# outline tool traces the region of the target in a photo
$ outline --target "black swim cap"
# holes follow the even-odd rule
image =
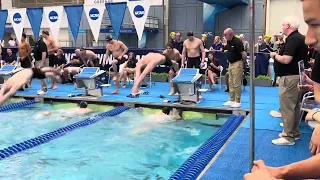
[[[87,108],[88,104],[87,102],[83,101],[82,100],[79,104],[79,107],[82,108]]]
[[[107,35],[106,37],[106,41],[110,41],[114,39],[113,38],[112,35]]]
[[[162,111],[164,114],[169,115],[171,110],[173,109],[169,107],[164,107]]]

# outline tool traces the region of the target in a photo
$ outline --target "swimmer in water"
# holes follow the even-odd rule
[[[35,68],[30,68],[24,69],[16,73],[3,84],[0,91],[0,106],[8,99],[12,97],[15,93],[29,82],[32,78],[36,78],[42,80],[42,79],[46,79],[48,77],[52,78],[59,79],[58,75],[60,71],[56,69],[51,67],[45,67],[41,69]]]
[[[175,108],[174,108],[167,107],[163,108],[162,112],[156,113],[145,117],[142,123],[139,127],[140,128],[135,129],[132,134],[135,135],[143,133],[155,128],[159,127],[161,124],[172,121],[173,120],[182,120],[182,111],[180,110],[175,109]]]
[[[69,118],[74,116],[88,114],[92,112],[93,112],[93,110],[89,108],[88,107],[88,103],[84,101],[81,101],[78,105],[78,107],[76,108],[68,109],[67,112],[61,113],[62,112],[58,112],[59,116],[61,117],[65,117]],[[44,116],[49,116],[53,115],[52,112],[48,111],[45,111],[41,112],[41,115]]]
[[[136,97],[139,91],[139,86],[140,84],[146,76],[147,75],[158,65],[164,65],[169,67],[170,68],[174,68],[177,73],[178,69],[178,63],[172,60],[166,52],[164,53],[150,53],[145,56],[142,57],[138,62],[135,69],[135,73],[136,73],[134,81],[134,85],[132,89],[132,93],[127,97]]]

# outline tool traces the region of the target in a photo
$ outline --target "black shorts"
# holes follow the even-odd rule
[[[21,63],[21,67],[24,68],[31,68],[32,66],[30,57],[26,57],[25,59],[20,62]]]
[[[120,65],[126,62],[128,60],[124,57],[120,58],[122,59],[116,58],[114,59],[118,61],[116,65],[117,67],[117,73],[118,71],[119,73]]]
[[[201,60],[200,56],[196,57],[188,57],[187,60],[187,68],[195,68],[199,69],[200,68]]]
[[[161,53],[159,53],[165,57],[165,62],[161,65],[169,66],[167,67],[172,67],[173,64],[172,61],[168,55]]]
[[[45,79],[46,77],[44,72],[42,71],[40,70],[42,69],[36,68],[32,68],[33,72],[33,78],[41,79]]]
[[[49,65],[50,67],[54,67],[54,65],[59,64],[59,61],[57,57],[55,57],[57,56],[53,54],[48,56],[49,58]]]
[[[100,60],[101,59],[97,58],[93,60],[93,63],[95,67],[99,67],[100,63],[99,65],[100,61]]]

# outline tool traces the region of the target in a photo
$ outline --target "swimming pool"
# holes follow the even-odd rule
[[[155,115],[156,111],[144,112],[139,109],[132,109],[114,117],[108,117],[98,122],[87,127],[78,129],[48,143],[17,154],[7,159],[0,161],[0,179],[110,179],[168,179],[171,174],[203,143],[218,130],[219,127],[204,125],[202,124],[212,124],[214,115],[211,120],[205,119],[200,116],[193,115],[191,120],[176,121],[172,120],[161,124],[148,124],[148,129],[138,133],[136,130],[146,126],[145,119],[149,117],[150,113]],[[66,124],[71,124],[71,121],[67,120],[58,125],[53,122],[52,130],[58,126],[62,127]],[[8,121],[8,125],[16,125],[12,121]],[[20,139],[24,139],[26,136],[20,133]],[[36,125],[37,129],[41,129],[43,125]],[[25,109],[16,111],[19,115]],[[2,139],[9,138],[6,134]],[[218,121],[223,121],[227,118],[223,118]]]

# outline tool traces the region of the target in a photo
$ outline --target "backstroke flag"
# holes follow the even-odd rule
[[[43,16],[43,8],[28,8],[27,11],[27,15],[29,19],[30,24],[34,35],[37,41],[38,39]]]
[[[25,21],[26,13],[26,9],[24,8],[20,8],[22,9],[9,9],[8,12],[8,16],[12,24],[13,28],[15,32],[16,37],[19,43],[20,41],[21,43],[22,32],[23,34],[23,29]]]
[[[117,40],[118,38],[119,40],[119,36],[121,28],[121,27],[125,13],[126,8],[127,4],[126,2],[121,2],[119,3],[107,3],[105,4],[107,9],[108,13],[112,26],[114,34]]]
[[[63,10],[64,10],[63,6],[55,6],[51,7],[43,7],[44,15],[47,21],[53,38],[57,41],[58,39],[63,14]]]
[[[69,26],[73,35],[75,41],[76,41],[78,36],[80,25],[82,15],[83,11],[83,5],[78,5],[76,6],[66,6],[64,7],[67,14],[68,22],[69,22]]]
[[[4,40],[5,28],[6,23],[8,15],[8,11],[6,10],[0,10],[0,40]]]
[[[137,30],[138,39],[141,40],[142,38],[143,33],[145,24],[148,14],[150,6],[150,2],[146,1],[128,1],[128,6],[133,22],[135,26],[136,32]]]
[[[104,6],[97,4],[93,5],[84,5],[84,11],[86,15],[89,25],[91,29],[91,30],[96,42],[98,42],[101,26],[102,19],[104,14],[105,8]]]

